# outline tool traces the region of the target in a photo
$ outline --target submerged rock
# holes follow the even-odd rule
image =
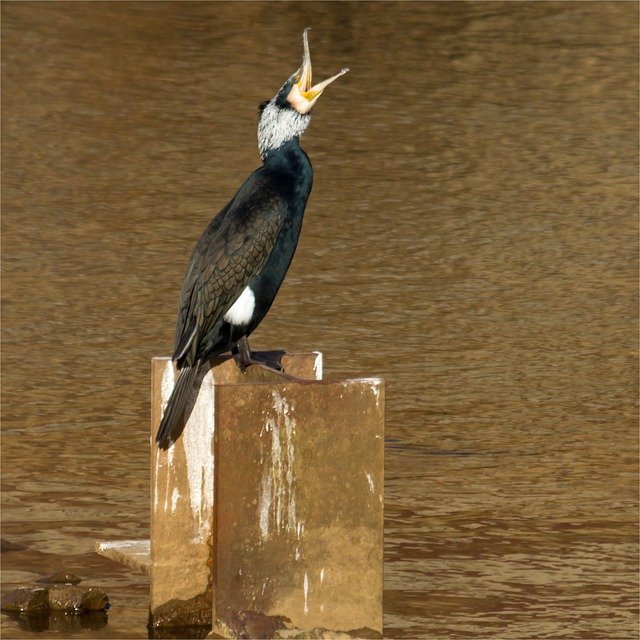
[[[53,584],[59,584],[76,585],[82,582],[81,578],[74,574],[64,571],[59,571],[47,577],[38,579],[36,582],[38,583]]]
[[[26,546],[18,543],[14,543],[4,538],[0,538],[0,552],[3,553],[7,552],[20,551],[26,549]]]

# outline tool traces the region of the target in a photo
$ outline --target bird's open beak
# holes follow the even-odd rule
[[[296,74],[299,78],[297,86],[301,97],[307,103],[296,107],[299,111],[308,112],[326,87],[339,77],[347,73],[350,69],[346,68],[341,69],[337,74],[312,87],[312,69],[308,38],[308,34],[309,28],[305,28],[303,34],[304,52],[302,65]]]

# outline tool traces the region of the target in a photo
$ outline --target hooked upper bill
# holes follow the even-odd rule
[[[308,38],[309,27],[304,29],[303,36],[304,52],[302,65],[295,75],[297,83],[293,85],[292,89],[287,99],[295,110],[303,114],[308,113],[311,109],[325,88],[339,77],[347,73],[350,69],[346,68],[341,69],[337,74],[313,86],[312,85],[312,69]]]

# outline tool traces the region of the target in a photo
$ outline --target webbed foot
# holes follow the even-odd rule
[[[285,372],[280,362],[276,360],[269,359],[251,351],[249,346],[247,337],[245,336],[236,343],[237,352],[233,354],[234,359],[240,371],[244,374],[248,366],[258,366],[277,374],[289,380],[296,381],[300,381],[300,379],[290,375]]]

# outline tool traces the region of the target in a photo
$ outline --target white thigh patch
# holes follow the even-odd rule
[[[253,292],[248,285],[224,316],[224,320],[229,323],[236,326],[245,325],[249,324],[252,318],[255,306],[255,297]]]

